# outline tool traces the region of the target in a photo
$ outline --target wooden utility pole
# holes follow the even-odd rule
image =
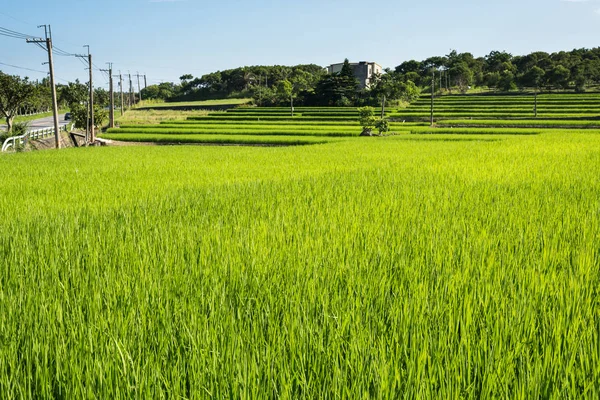
[[[133,93],[133,89],[131,77],[131,74],[129,74],[129,107],[130,109],[135,102],[135,98]]]
[[[40,25],[39,27],[43,26],[45,28],[46,36],[46,40],[36,39],[27,39],[27,43],[36,43],[45,42],[48,53],[48,59],[50,80],[52,96],[53,108],[53,113],[55,136],[55,148],[58,149],[60,148],[60,138],[58,110],[56,89],[54,75],[54,71],[52,49],[51,29],[49,25]],[[50,30],[50,36],[48,36],[48,30]]]
[[[90,140],[92,143],[95,142],[94,113],[94,100],[93,85],[92,66],[93,68],[92,59],[92,55],[88,54],[89,69],[90,91],[89,95],[90,97],[89,104],[90,102]]]
[[[137,81],[138,91],[139,100],[142,101],[142,97],[140,83],[140,76],[139,71],[137,71],[135,76],[137,77]]]
[[[109,126],[110,128],[114,128],[114,107],[115,109],[114,98],[113,80],[112,69],[112,63],[106,63],[110,66],[108,70],[100,70],[106,72],[109,74],[109,98],[110,102],[109,117]]]
[[[146,74],[142,75],[144,76],[144,88],[147,89],[147,81]]]
[[[119,76],[120,80],[120,89],[121,107],[121,116],[125,115],[124,114],[124,98],[123,85],[123,81],[121,72],[119,71],[120,72]]]
[[[431,93],[431,108],[430,123],[432,127],[434,124],[434,98],[435,78],[435,70],[433,70],[432,74]]]

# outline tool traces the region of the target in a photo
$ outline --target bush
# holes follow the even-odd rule
[[[11,136],[21,136],[27,133],[29,127],[29,123],[27,122],[17,122],[13,124],[12,131],[10,135]]]
[[[359,121],[362,127],[363,127],[363,131],[361,135],[371,135],[371,130],[375,127],[376,121],[374,114],[374,108],[369,106],[365,106],[367,107],[362,107],[357,109],[359,113]]]
[[[375,123],[375,127],[379,132],[380,135],[389,131],[390,126],[389,125],[389,120],[386,118],[381,118]]]
[[[0,147],[6,139],[7,139],[14,136],[21,136],[28,132],[29,123],[27,122],[15,122],[12,127],[12,131],[10,133],[5,131],[1,131],[0,134]]]
[[[76,128],[82,129],[86,129],[86,125],[88,124],[88,110],[86,105],[82,104],[71,104],[70,109],[71,113],[73,122]],[[98,105],[94,105],[94,124],[95,128],[100,128],[105,120],[108,118],[108,111],[102,107]]]

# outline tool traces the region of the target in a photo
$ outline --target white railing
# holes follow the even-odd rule
[[[24,146],[28,140],[33,140],[45,138],[54,135],[54,127],[46,128],[27,132],[25,135],[11,137],[5,140],[1,149],[2,152],[6,152],[11,148],[16,148],[16,146]],[[65,125],[58,128],[67,132],[67,126]]]

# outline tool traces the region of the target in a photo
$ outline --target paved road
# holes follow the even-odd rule
[[[47,118],[42,118],[34,120],[28,122],[29,131],[43,129],[48,128],[52,128],[54,125],[53,121],[53,117],[45,117]],[[70,123],[70,121],[64,121],[65,113],[59,115],[59,126],[61,127],[66,125]],[[0,125],[0,130],[6,130],[6,125]]]

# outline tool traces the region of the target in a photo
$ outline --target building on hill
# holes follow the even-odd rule
[[[376,73],[381,74],[383,70],[381,66],[374,62],[370,62],[363,61],[356,63],[349,63],[353,70],[354,76],[358,79],[361,90],[369,86],[371,77]],[[345,63],[331,64],[327,69],[329,74],[333,74],[340,73],[344,64]]]

